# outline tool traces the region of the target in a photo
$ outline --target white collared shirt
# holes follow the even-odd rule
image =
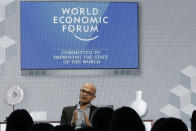
[[[80,104],[78,102],[77,106],[78,114],[78,120],[77,120],[75,125],[75,129],[81,128],[86,126],[84,116],[84,112],[88,117],[88,119],[90,115],[90,111],[91,103],[88,104],[85,110],[83,110],[80,108]]]

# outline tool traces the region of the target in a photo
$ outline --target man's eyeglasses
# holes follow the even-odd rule
[[[94,93],[92,93],[83,89],[80,89],[80,93],[84,94],[85,93],[87,94],[85,95],[92,96],[94,95]]]

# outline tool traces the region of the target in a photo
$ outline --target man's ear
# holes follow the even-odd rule
[[[93,100],[97,97],[95,96],[91,96],[93,97],[92,100]]]

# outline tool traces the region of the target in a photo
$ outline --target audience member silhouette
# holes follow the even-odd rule
[[[37,123],[33,125],[31,129],[31,131],[49,131],[53,129],[53,125],[52,125],[48,123]]]
[[[86,127],[76,129],[76,131],[95,131],[95,128],[86,126]],[[101,131],[101,130],[100,129],[100,131]]]
[[[143,122],[139,116],[136,111],[129,107],[122,107],[114,111],[110,108],[106,107],[101,107],[103,108],[98,108],[92,115],[92,127],[86,127],[75,130],[78,131],[129,131],[145,131],[145,127],[143,123]],[[47,123],[38,123],[33,125],[33,120],[28,112],[24,109],[19,109],[12,112],[7,119],[6,123],[7,121],[6,131],[74,131],[74,128],[66,125],[53,127],[51,124]],[[152,131],[188,131],[187,127],[183,121],[179,119],[170,117],[171,118],[161,118],[156,121],[153,126],[151,130]],[[196,111],[193,111],[191,121],[191,129],[192,131],[196,131]]]
[[[72,127],[68,125],[60,125],[55,127],[50,131],[74,131],[74,127]]]
[[[109,131],[145,131],[145,127],[143,123],[143,122],[140,117],[137,113],[136,111],[129,107],[122,107],[114,111],[110,124]]]
[[[9,116],[7,120],[7,122],[6,131],[29,131],[33,124],[33,120],[29,113],[24,109],[18,109],[14,111],[9,115]]]
[[[163,123],[161,122],[160,130],[158,131],[188,131],[188,129],[186,125],[182,120],[175,118],[171,118],[173,117],[169,118],[165,118],[163,121]]]
[[[113,109],[108,107],[100,107],[102,108],[98,108],[97,111],[96,109],[92,115],[92,121],[91,119],[92,127],[93,127],[98,131],[108,131],[111,118],[112,118]]]
[[[152,128],[151,131],[160,131],[160,129],[162,125],[164,122],[165,118],[161,118],[159,119],[154,123]]]
[[[191,131],[196,131],[196,111],[195,109],[192,113],[192,116],[190,120],[191,120]]]

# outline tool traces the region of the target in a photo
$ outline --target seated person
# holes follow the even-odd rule
[[[91,124],[92,122],[92,127],[95,128],[96,131],[108,131],[111,118],[112,118],[112,115],[114,111],[112,108],[108,107],[103,107],[96,109],[93,114],[92,117]]]
[[[191,131],[196,131],[196,111],[195,109],[192,113],[192,118],[190,119],[191,121]]]
[[[135,110],[129,107],[124,107],[126,106],[116,109],[113,113],[112,116],[110,123],[109,130],[107,131],[145,131],[145,127],[142,120]]]
[[[33,120],[31,116],[30,115],[27,110],[23,109],[16,109],[18,110],[14,110],[9,116],[6,123],[7,124],[6,129],[6,131],[29,131],[31,127],[33,124]]]
[[[94,85],[89,83],[85,84],[84,84],[80,90],[79,103],[77,105],[65,107],[63,109],[61,119],[61,125],[70,125],[75,127],[75,129],[88,126],[91,127],[91,121],[90,123],[91,116],[93,111],[97,109],[97,107],[93,106],[91,103],[91,101],[95,99],[96,89]]]

